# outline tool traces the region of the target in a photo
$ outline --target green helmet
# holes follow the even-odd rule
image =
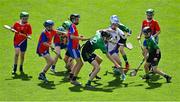
[[[71,24],[71,22],[69,21],[65,21],[62,23],[62,27],[63,27],[67,30],[70,28]]]
[[[58,31],[65,34],[67,33],[64,27],[61,26],[57,28]]]
[[[21,12],[20,14],[20,18],[25,17],[29,17],[29,13],[25,12]]]
[[[154,15],[154,10],[153,9],[150,9],[146,10],[146,15]]]

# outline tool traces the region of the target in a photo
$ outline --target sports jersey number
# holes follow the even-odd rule
[[[97,43],[97,40],[95,39],[93,39],[89,42],[93,43]]]

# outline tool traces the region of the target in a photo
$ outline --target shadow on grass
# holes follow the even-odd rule
[[[49,73],[50,75],[61,76],[67,76],[68,74],[68,72],[66,71],[62,71],[58,72],[52,73],[53,72]]]
[[[123,87],[128,87],[128,84],[127,83],[123,83],[123,80],[120,79],[120,76],[115,76],[115,79],[111,81],[109,81],[107,86],[105,87],[112,87],[116,88]]]
[[[116,88],[107,88],[109,87],[103,88],[97,88],[97,87],[90,89],[85,87],[82,89],[86,90],[93,91],[106,92],[114,92],[112,91]]]
[[[156,82],[157,81],[163,78],[160,78],[160,75],[154,74],[153,73],[150,77],[150,80],[146,80],[145,82],[147,83],[149,87],[145,88],[148,89],[153,89],[158,88],[162,86],[162,83]]]
[[[101,80],[95,80],[91,82],[95,84],[94,87],[95,85],[95,87],[104,85],[100,83],[97,82]]]
[[[68,72],[66,71],[59,71],[61,72],[52,73],[48,73],[51,75],[58,76],[62,76],[63,78],[60,82],[60,83],[64,83],[69,82],[68,77]]]
[[[113,75],[115,73],[111,72],[108,71],[108,70],[102,75],[107,76],[109,74]]]
[[[97,85],[94,86],[96,87],[91,89],[84,87],[84,90],[95,91],[109,92],[113,92],[113,90],[118,88],[121,87],[128,87],[128,84],[127,83],[123,83],[123,82],[120,78],[119,76],[115,76],[115,79],[111,81],[108,82],[108,85],[101,88],[97,88],[97,86],[101,86],[103,84],[96,82],[98,81],[93,82]]]
[[[113,74],[115,73],[106,71],[104,75],[105,76],[109,75],[107,74],[114,75],[112,76],[116,78],[115,79],[111,81],[109,81],[107,86],[105,87],[114,87],[115,88],[121,87],[125,86],[123,87],[128,87],[128,83],[123,83],[123,80],[121,80],[120,75],[115,75]]]
[[[86,90],[91,91],[95,91],[108,92],[113,92],[111,91],[115,88],[107,88],[109,87],[103,88],[97,88],[97,86],[100,86],[104,84],[98,83],[98,80],[95,80],[91,82],[95,84],[95,86],[94,84],[95,88],[90,88],[92,89],[82,86],[75,86],[69,87],[69,90],[72,92],[82,92],[84,90],[85,91]]]
[[[148,82],[147,83],[149,87],[145,88],[148,89],[153,89],[158,88],[162,86],[162,83],[154,82],[150,82],[152,81]]]
[[[95,91],[108,92],[114,92],[112,90],[115,88],[100,88],[94,87],[96,88],[91,89],[81,86],[73,86],[68,88],[70,89],[69,90],[72,92],[82,92],[84,90]]]
[[[160,78],[160,75],[154,74],[152,75],[151,76],[151,81],[157,81],[163,78]]]
[[[138,84],[133,86],[135,86],[136,87],[140,87],[145,85],[143,84]]]
[[[62,71],[54,73],[49,73],[50,75],[61,76],[63,77],[60,82],[60,84],[69,82],[69,78],[67,77],[69,77],[69,73],[66,71]],[[80,77],[77,77],[77,79],[80,79]]]
[[[69,87],[69,90],[72,92],[82,92],[83,86],[71,86],[73,87]]]
[[[4,80],[9,80],[20,79],[24,81],[30,81],[32,78],[32,76],[28,76],[30,75],[24,73],[24,72],[19,73],[21,74],[16,74],[12,75],[12,79],[6,79]]]
[[[108,92],[113,92],[113,90],[114,88],[105,87],[99,88],[97,87],[100,86],[104,85],[98,82],[100,80],[95,80],[91,82],[95,84],[94,86],[96,87],[91,89],[86,87],[83,88],[84,90],[95,91]]]
[[[54,81],[43,82],[43,81],[37,85],[40,86],[42,88],[43,88],[51,90],[56,89],[55,86]]]

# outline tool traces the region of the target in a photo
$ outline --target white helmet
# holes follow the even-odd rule
[[[120,20],[119,22],[119,19],[117,15],[112,15],[110,18],[110,20],[111,24],[116,23],[114,24],[119,24]]]

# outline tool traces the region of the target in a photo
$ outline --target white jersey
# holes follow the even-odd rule
[[[110,41],[107,45],[108,52],[110,52],[114,50],[119,50],[117,48],[117,44],[120,39],[120,37],[123,38],[125,37],[125,35],[123,31],[118,28],[115,30],[114,30],[110,27],[108,29],[113,31],[111,32],[110,33],[112,37]]]

